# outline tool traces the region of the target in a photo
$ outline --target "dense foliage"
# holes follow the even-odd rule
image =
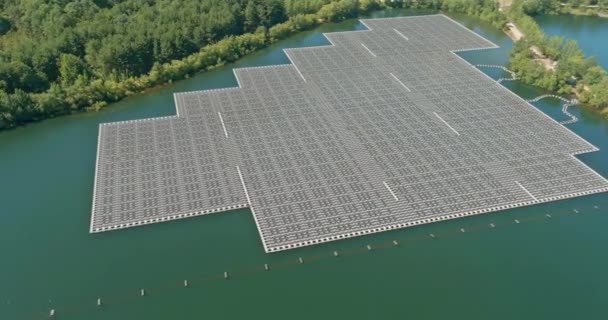
[[[560,4],[552,1],[520,0],[515,2],[509,13],[509,17],[525,35],[523,39],[515,43],[511,52],[510,63],[510,68],[517,73],[522,82],[544,88],[564,94],[576,94],[581,101],[590,106],[600,109],[608,108],[608,76],[605,70],[598,66],[594,58],[587,58],[578,46],[576,41],[553,36],[547,36],[541,31],[539,25],[527,14],[550,13],[556,8],[560,8]],[[557,62],[553,69],[547,68],[538,62],[539,56],[530,49],[536,47],[547,59]],[[538,2],[543,2],[539,8]]]
[[[0,130],[28,122],[90,108],[94,109],[150,87],[186,77],[196,72],[214,67],[236,59],[298,30],[309,28],[322,20],[350,17],[357,13],[357,0],[343,0],[331,5],[336,7],[324,8],[332,0],[43,0],[1,0],[0,6]],[[322,9],[323,15],[311,14]]]
[[[0,0],[0,130],[29,122],[83,110],[95,110],[129,95],[225,64],[300,30],[308,29],[324,21],[337,21],[354,17],[360,13],[386,6],[402,8],[440,10],[476,16],[500,28],[505,26],[508,17],[499,10],[495,0],[397,0],[389,1],[367,0]],[[541,0],[522,0],[516,3],[512,16],[526,35],[525,41],[516,44],[512,54],[511,64],[525,82],[570,93],[574,84],[582,100],[594,106],[605,106],[608,99],[606,73],[590,59],[585,59],[575,43],[544,36],[530,15],[562,11],[558,2]],[[530,58],[529,45],[537,45],[550,57],[560,61],[555,73],[548,72]],[[586,2],[566,1],[584,6]],[[599,0],[600,5],[608,0]]]
[[[131,94],[225,64],[275,41],[325,21],[339,21],[388,4],[395,7],[422,8],[460,12],[478,16],[499,26],[506,22],[501,17],[493,0],[399,0],[382,2],[375,0],[0,0],[0,130],[29,122],[82,110],[95,110]]]

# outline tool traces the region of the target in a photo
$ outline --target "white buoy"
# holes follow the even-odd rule
[[[228,279],[229,278],[229,274],[226,270],[224,273],[224,279]]]
[[[398,241],[397,240],[393,240],[393,244],[396,246],[399,245]]]
[[[548,218],[549,218],[553,217],[549,214],[546,214],[547,219]]]
[[[184,283],[184,287],[188,287],[189,285],[188,280],[184,280],[183,285]]]
[[[595,205],[594,208],[595,209],[599,209],[599,206]]]
[[[298,260],[300,264],[304,264],[302,263],[304,262],[302,257],[299,257]]]
[[[464,233],[467,231],[463,228],[462,228],[459,230],[463,233]]]
[[[435,236],[432,232],[430,235],[431,238],[435,238]]]
[[[268,270],[269,272],[270,268],[268,264],[264,264],[264,268],[267,272]]]
[[[494,223],[490,223],[490,226],[491,228],[495,228],[495,224]]]
[[[339,255],[337,251],[334,251],[333,254],[335,257],[339,257],[337,256]]]
[[[145,296],[145,289],[141,289],[140,291],[140,295],[143,296]]]
[[[49,313],[49,317],[53,317],[55,314],[55,309],[51,309]]]
[[[102,302],[101,298],[98,298],[97,301],[97,306],[102,306]]]
[[[574,213],[578,213],[580,212],[576,209],[574,209]]]
[[[368,245],[366,246],[368,250],[369,251],[373,250],[372,249],[371,245]]]
[[[516,219],[513,221],[517,224],[518,224],[521,222],[517,219]]]

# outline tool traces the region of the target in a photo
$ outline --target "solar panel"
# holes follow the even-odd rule
[[[366,234],[599,192],[608,191],[608,181],[573,156],[598,149],[473,67],[454,52],[497,48],[494,44],[443,15],[427,16],[362,20],[369,30],[325,34],[333,45],[285,50],[292,64],[234,70],[240,87],[174,94],[178,116],[104,124],[100,126],[91,232],[99,232],[248,207],[253,214],[266,252],[273,252]]]

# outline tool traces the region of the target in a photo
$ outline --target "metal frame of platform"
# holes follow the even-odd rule
[[[456,55],[459,51],[493,49],[496,45],[444,15],[424,16],[361,20],[368,30],[324,34],[331,45],[284,50],[292,64],[234,70],[239,87],[174,94],[177,116],[101,124],[99,134],[93,204],[90,232],[99,232],[248,207],[252,213],[267,253],[372,233],[589,194],[608,191],[608,181],[573,155],[598,150],[593,146]]]

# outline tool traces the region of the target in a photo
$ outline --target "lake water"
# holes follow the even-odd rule
[[[562,16],[540,16],[535,19],[539,24],[547,35],[563,36],[570,39],[576,39],[580,47],[586,55],[593,56],[597,59],[598,63],[606,69],[608,69],[608,18],[560,15]]]
[[[304,319],[428,319],[549,319],[604,318],[608,301],[608,255],[604,247],[608,240],[607,193],[389,232],[273,254],[264,254],[250,211],[243,210],[93,235],[88,234],[98,123],[170,115],[174,114],[172,92],[236,86],[231,68],[289,63],[281,48],[328,44],[320,32],[364,29],[355,19],[337,24],[329,24],[282,41],[235,63],[143,95],[135,96],[94,113],[58,118],[0,134],[0,319],[46,319],[51,308],[56,309],[56,319]],[[608,177],[608,124],[593,114],[573,107],[572,112],[582,120],[568,127],[603,150],[579,158]],[[541,25],[556,32],[571,32],[582,39],[592,32],[589,43],[581,41],[582,47],[605,61],[608,55],[600,39],[608,39],[608,20],[581,18],[566,25],[552,17],[541,20]],[[472,63],[506,64],[510,41],[502,32],[469,17],[452,16],[502,48],[461,54]],[[565,120],[556,101],[543,101],[537,106],[558,120]],[[527,99],[542,92],[513,83],[504,84]],[[404,11],[383,11],[373,16],[404,15]],[[223,271],[230,271],[230,280],[223,280]],[[98,297],[102,297],[103,307],[94,306]],[[263,264],[268,263],[273,270],[264,272]],[[140,297],[140,288],[146,288],[146,297]],[[399,239],[400,246],[391,246],[394,239]],[[189,280],[189,288],[183,288],[184,279]],[[304,257],[304,264],[298,264],[298,257]],[[334,249],[342,254],[333,258]],[[368,252],[367,243],[376,248]]]

